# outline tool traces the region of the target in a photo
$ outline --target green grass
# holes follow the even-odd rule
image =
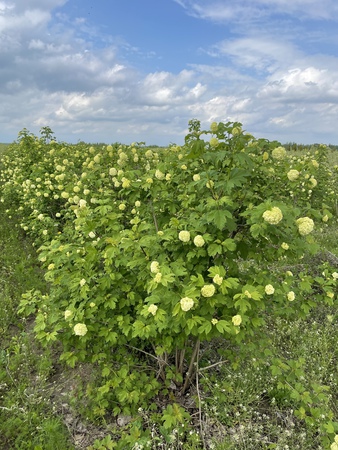
[[[55,415],[53,409],[50,404],[48,380],[53,371],[53,359],[49,351],[44,350],[37,345],[31,331],[32,326],[31,321],[22,319],[17,316],[17,307],[22,294],[27,290],[34,288],[46,290],[46,285],[38,265],[35,250],[15,227],[15,221],[7,219],[0,202],[0,301],[1,305],[0,312],[0,449],[7,450],[15,449],[24,450],[64,450],[73,448],[70,443],[68,431],[63,423],[62,418]]]

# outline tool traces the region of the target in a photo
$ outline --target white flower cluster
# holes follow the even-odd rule
[[[242,322],[242,317],[240,315],[236,315],[232,317],[232,322],[234,326],[239,326]]]
[[[214,285],[212,284],[207,284],[209,285],[204,285],[201,290],[201,295],[204,297],[211,297],[215,294],[215,290],[216,290]]]
[[[155,316],[158,309],[157,305],[153,304],[151,304],[148,308],[148,312],[150,313],[154,316]]]
[[[181,240],[183,242],[189,242],[190,240],[190,232],[185,230],[179,232],[179,240]]]
[[[181,308],[182,310],[186,312],[190,310],[193,306],[194,304],[194,300],[188,297],[185,297],[180,300]]]
[[[269,284],[265,286],[265,291],[267,295],[271,295],[274,294],[275,290],[273,286],[270,284]]]
[[[196,247],[202,247],[205,243],[203,236],[199,235],[197,235],[194,239],[194,243]]]
[[[88,330],[86,325],[82,323],[77,323],[73,328],[75,335],[80,336],[84,336],[87,332]]]
[[[303,217],[296,220],[296,225],[297,223],[299,233],[303,236],[310,234],[313,231],[314,227],[314,221],[311,219],[307,217]]]
[[[282,220],[283,216],[282,212],[281,211],[278,207],[273,207],[269,210],[266,210],[263,214],[263,219],[268,223],[273,225],[277,224]]]
[[[150,267],[151,274],[152,273],[156,274],[160,272],[160,266],[158,262],[159,261],[152,261]]]
[[[284,159],[286,155],[286,151],[284,147],[280,146],[272,150],[271,154],[274,159],[278,160],[282,160]]]
[[[292,169],[287,173],[287,176],[290,181],[294,181],[299,177],[300,173],[298,170]]]

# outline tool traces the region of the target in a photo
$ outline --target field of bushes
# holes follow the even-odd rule
[[[0,448],[5,450],[180,449],[251,450],[263,449],[338,450],[337,294],[338,266],[338,150],[320,144],[294,149],[272,140],[258,139],[243,130],[240,123],[213,123],[203,131],[198,120],[191,120],[184,146],[148,147],[143,143],[121,144],[60,143],[47,126],[36,136],[24,128],[14,143],[0,146],[0,261]]]

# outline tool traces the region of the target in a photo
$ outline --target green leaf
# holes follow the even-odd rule
[[[210,244],[207,249],[208,255],[213,257],[214,256],[217,254],[222,254],[222,249],[223,251],[222,245],[214,243],[212,244]]]
[[[201,334],[205,333],[207,335],[209,334],[212,328],[212,325],[210,321],[206,321],[198,328],[198,332]]]
[[[223,334],[226,333],[230,333],[231,331],[231,326],[230,322],[223,320],[219,320],[215,325],[218,331]]]

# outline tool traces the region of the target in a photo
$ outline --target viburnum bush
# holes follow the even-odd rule
[[[275,270],[276,262],[281,260],[285,268],[297,264],[306,254],[318,251],[312,232],[333,219],[336,208],[337,170],[328,166],[326,146],[320,146],[313,152],[300,157],[291,156],[278,142],[258,139],[243,131],[240,123],[212,123],[209,130],[201,130],[199,120],[192,120],[183,146],[172,145],[167,148],[148,148],[141,144],[90,145],[83,143],[72,145],[56,142],[50,129],[44,129],[40,139],[24,130],[2,160],[1,181],[2,201],[8,205],[8,214],[18,216],[22,228],[35,239],[50,288],[48,296],[35,291],[26,293],[21,303],[21,313],[36,315],[35,332],[42,343],[60,341],[64,350],[60,358],[72,366],[79,362],[89,361],[101,366],[103,382],[95,393],[103,411],[115,404],[114,412],[133,410],[153,394],[162,382],[168,387],[174,385],[183,393],[188,389],[198,368],[201,342],[223,337],[239,345],[265,325],[265,315],[302,316],[319,303],[333,304],[336,293],[336,272],[327,268],[324,274]],[[155,362],[153,378],[148,376],[150,360]],[[136,354],[140,356],[138,370],[132,365]]]

